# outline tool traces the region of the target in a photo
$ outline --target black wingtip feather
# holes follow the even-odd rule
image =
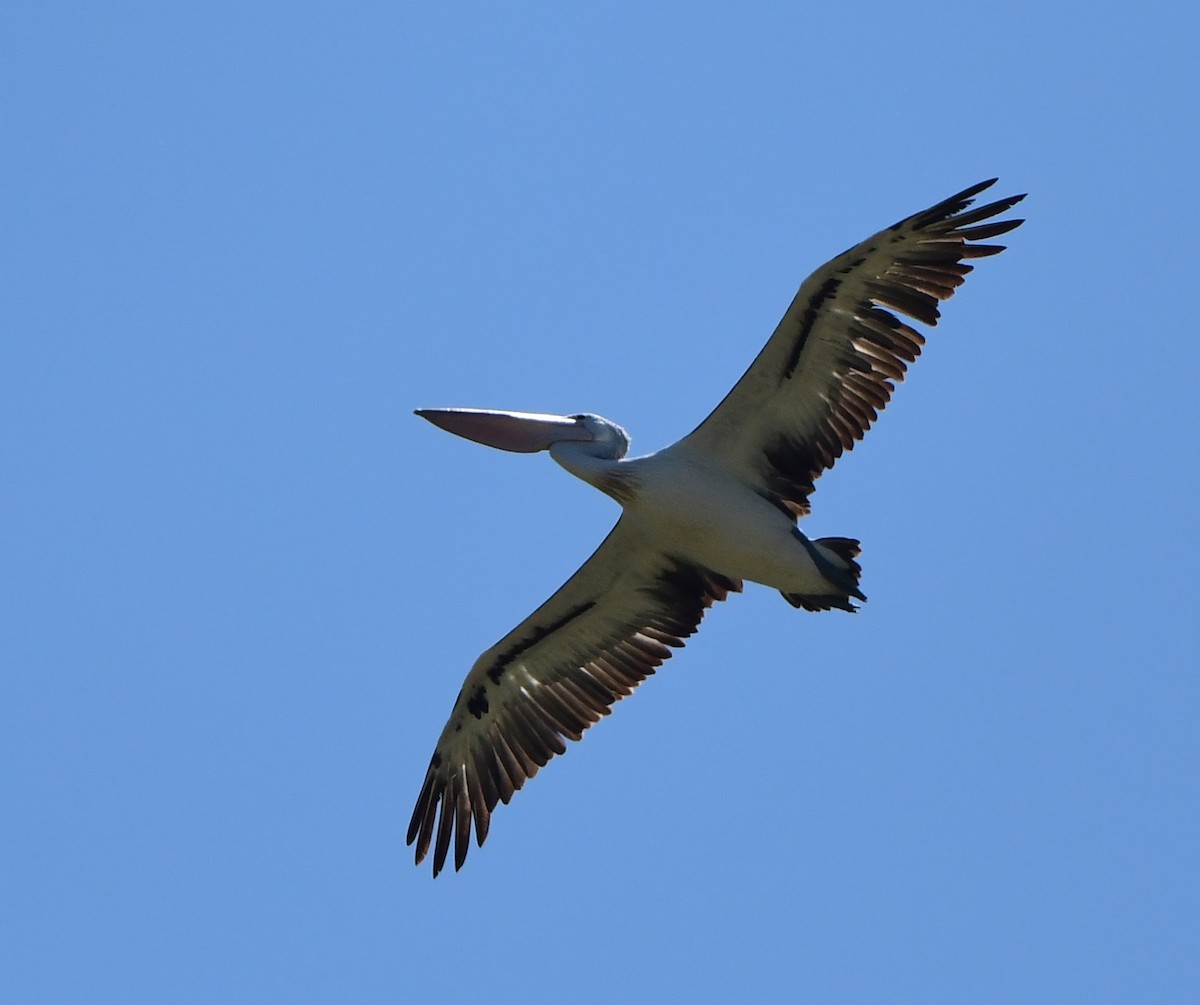
[[[913,225],[919,229],[930,224],[941,221],[960,212],[971,204],[975,196],[995,184],[998,179],[992,178],[969,187],[916,214],[903,218],[892,225],[891,230],[897,230],[907,225]]]

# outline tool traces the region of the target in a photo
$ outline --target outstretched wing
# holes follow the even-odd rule
[[[436,747],[408,829],[407,843],[416,844],[415,859],[419,864],[433,846],[435,877],[442,869],[453,841],[455,868],[461,868],[467,854],[473,821],[477,843],[482,846],[497,802],[507,802],[552,756],[565,752],[564,738],[579,740],[584,730],[609,712],[612,704],[629,693],[695,631],[709,605],[742,588],[742,583],[665,555],[621,520],[598,549],[562,588],[518,627],[480,657],[468,675]]]
[[[766,346],[724,400],[679,446],[706,453],[795,516],[806,514],[815,479],[864,435],[923,346],[924,336],[897,318],[894,311],[932,326],[939,321],[938,303],[949,298],[973,268],[963,261],[998,254],[1004,246],[974,243],[1009,232],[1025,221],[1017,219],[990,221],[1025,197],[1018,194],[968,211],[974,196],[992,185],[995,178],[974,186],[871,237],[825,264],[805,280]]]

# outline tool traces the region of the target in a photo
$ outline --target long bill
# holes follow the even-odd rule
[[[513,452],[536,452],[545,450],[557,442],[565,440],[588,441],[595,439],[580,419],[545,413],[459,408],[444,409],[418,409],[414,412],[444,430],[485,445]]]

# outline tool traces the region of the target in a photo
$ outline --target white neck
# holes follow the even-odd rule
[[[625,463],[619,460],[594,454],[595,444],[577,441],[559,441],[549,447],[549,452],[554,461],[573,475],[620,501],[629,497],[628,491],[624,491],[627,471]]]

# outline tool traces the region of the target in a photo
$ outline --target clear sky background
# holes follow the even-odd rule
[[[1200,994],[1200,844],[1196,582],[1198,26],[1194,5],[963,4],[117,4],[11,4],[0,18],[0,583],[0,955],[0,1000],[15,1002],[467,1001],[1194,1002]],[[496,815],[488,843],[458,875],[415,868],[402,836],[433,745],[469,665],[573,572],[615,521],[616,505],[542,457],[507,455],[456,439],[412,416],[413,407],[456,405],[602,413],[628,427],[642,453],[687,433],[743,372],[809,270],[881,227],[993,174],[997,196],[1028,190],[1008,253],[979,264],[880,424],[819,486],[807,532],[861,537],[868,606],[857,616],[795,612],[773,591],[753,587],[713,611],[689,647]]]

